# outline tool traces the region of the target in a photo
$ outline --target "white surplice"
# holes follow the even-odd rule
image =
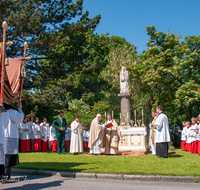
[[[160,113],[155,123],[156,128],[157,128],[155,141],[156,143],[169,142],[171,141],[170,135],[170,131],[169,127],[168,118],[164,113]]]
[[[24,117],[24,115],[21,109],[18,110],[18,111],[11,109],[10,109],[6,111],[8,115],[9,116],[5,119],[8,120],[5,122],[9,124],[8,125],[6,129],[4,130],[5,134],[5,154],[11,155],[16,154],[18,154],[18,150],[19,136],[19,124],[23,121]]]

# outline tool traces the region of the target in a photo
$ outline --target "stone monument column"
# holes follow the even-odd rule
[[[120,74],[120,94],[117,95],[121,98],[121,119],[120,124],[130,125],[131,115],[130,103],[130,99],[131,95],[129,91],[129,74],[125,67],[123,65]]]
[[[130,101],[131,94],[129,93],[121,93],[117,95],[121,98],[121,117],[120,126],[123,123],[125,123],[126,126],[129,126],[130,124],[131,116]]]

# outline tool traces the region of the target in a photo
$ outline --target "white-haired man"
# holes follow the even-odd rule
[[[95,154],[93,155],[97,155],[101,154],[101,148],[103,148],[103,144],[104,130],[106,128],[104,124],[102,125],[99,124],[99,122],[102,118],[102,115],[101,114],[97,114],[96,116],[97,117],[93,119],[91,125],[90,129],[89,142],[88,146],[90,149],[90,153]]]

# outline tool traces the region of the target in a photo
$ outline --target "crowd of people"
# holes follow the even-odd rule
[[[43,117],[43,121],[39,124],[39,118],[35,116],[33,124],[31,123],[29,115],[26,115],[23,120],[18,126],[19,134],[19,151],[22,152],[29,152],[33,151],[38,152],[38,151],[45,152],[54,152],[60,154],[61,150],[64,155],[66,150],[67,151],[71,152],[69,153],[79,152],[83,152],[83,148],[88,150],[89,132],[90,132],[88,126],[82,127],[79,122],[79,115],[75,116],[75,121],[67,124],[66,120],[63,117],[63,112],[59,112],[59,117],[55,119],[53,123],[50,126],[49,124],[46,117]],[[72,133],[73,130],[74,132],[74,126],[79,123],[81,129],[82,129],[81,133]],[[60,131],[59,124],[59,119],[62,126],[63,122],[64,124],[64,130]],[[79,147],[78,143],[73,144],[75,143],[73,142],[79,142],[80,140],[80,147],[84,147],[81,149],[75,147],[77,146]],[[73,139],[72,144],[71,142],[71,138]]]
[[[200,156],[200,115],[196,118],[193,117],[191,120],[191,124],[190,121],[184,121],[182,122],[183,126],[183,130],[179,130],[178,132],[181,132],[181,149],[186,151],[189,152],[194,153],[198,153]]]
[[[200,156],[200,115],[196,118],[192,117],[191,122],[189,121],[182,121],[183,129],[181,130],[177,123],[174,127],[173,131],[167,127],[166,128],[164,133],[163,131],[164,139],[160,141],[163,142],[165,141],[168,142],[172,141],[175,148],[179,148],[179,147],[183,150],[193,153],[198,153]],[[154,118],[152,122],[149,124],[150,130],[150,134],[149,143],[151,147],[152,153],[153,155],[157,155],[158,149],[157,144],[160,140],[159,139],[159,129],[157,124],[160,113],[156,110],[157,111],[152,111],[152,117]],[[164,157],[168,157],[166,155],[166,153]],[[168,119],[166,122],[168,123]]]

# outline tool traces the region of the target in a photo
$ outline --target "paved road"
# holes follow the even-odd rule
[[[5,190],[3,189],[12,190],[34,190],[45,189],[52,190],[56,189],[63,190],[105,190],[103,189],[110,190],[123,190],[121,189],[130,190],[180,190],[178,189],[185,190],[199,190],[200,188],[200,184],[192,184],[172,183],[150,182],[141,182],[110,180],[90,179],[70,178],[58,177],[40,176],[28,175],[25,182],[21,175],[21,177],[18,182],[12,183],[0,184],[0,190]],[[13,176],[16,177],[15,180],[19,176]]]

